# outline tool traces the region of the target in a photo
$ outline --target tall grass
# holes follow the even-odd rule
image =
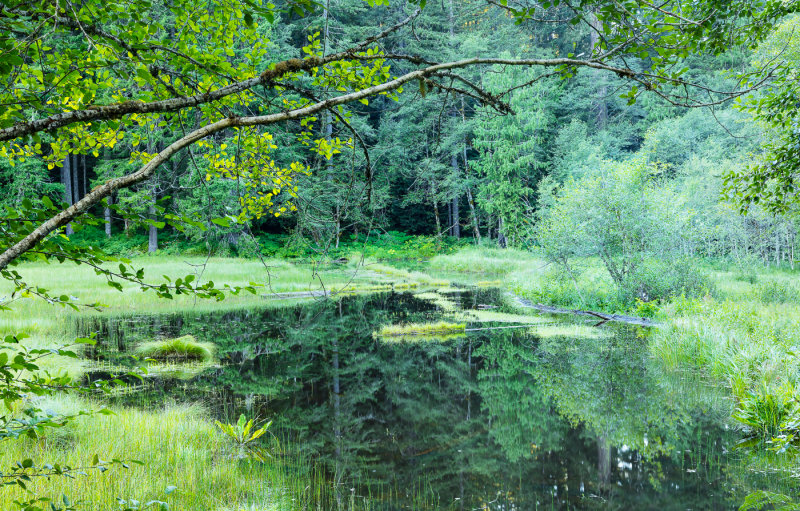
[[[714,276],[717,287],[717,297],[707,296],[701,299],[678,298],[662,308],[660,315],[665,326],[656,331],[651,342],[651,352],[668,367],[679,369],[695,369],[726,388],[732,401],[733,416],[737,424],[749,434],[769,437],[798,430],[798,409],[788,404],[796,403],[800,395],[794,390],[800,382],[800,296],[793,292],[794,273],[778,270],[761,270],[755,279],[739,279],[736,271],[716,271]]]
[[[535,270],[545,265],[544,261],[530,252],[512,249],[499,249],[480,247],[472,247],[459,250],[456,254],[438,255],[429,260],[428,267],[435,270],[454,272],[498,274],[508,274],[512,272],[519,272]]]
[[[243,509],[286,509],[292,495],[301,495],[309,481],[287,473],[279,456],[268,464],[236,459],[236,449],[215,427],[203,409],[196,405],[167,405],[163,410],[153,411],[119,408],[113,416],[82,418],[61,429],[50,432],[39,440],[4,441],[0,450],[0,466],[10,466],[17,461],[30,458],[39,463],[59,463],[76,467],[89,465],[95,454],[102,459],[141,460],[143,465],[129,463],[129,470],[116,465],[104,473],[89,470],[88,475],[70,479],[63,477],[33,480],[27,488],[38,495],[60,498],[62,494],[74,502],[82,501],[81,509],[104,511],[118,508],[116,498],[134,499],[144,502],[155,499],[168,502],[171,509],[198,510]],[[87,403],[67,396],[45,403],[46,408],[67,411],[85,408]],[[12,500],[26,496],[18,489],[9,487],[0,492],[0,509],[13,509]],[[169,494],[165,491],[168,486],[176,486],[177,490]]]

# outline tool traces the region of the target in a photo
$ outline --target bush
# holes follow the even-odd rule
[[[620,301],[628,305],[632,305],[637,302],[665,301],[678,296],[690,297],[696,297],[711,293],[714,287],[708,276],[704,273],[690,260],[680,260],[669,262],[654,260],[648,260],[637,269],[632,275],[628,275],[620,287]]]

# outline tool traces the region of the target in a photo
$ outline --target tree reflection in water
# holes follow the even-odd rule
[[[218,345],[222,364],[186,381],[160,377],[139,391],[116,398],[132,404],[154,407],[166,399],[204,401],[219,418],[228,419],[242,412],[276,420],[273,427],[289,440],[298,457],[326,467],[332,494],[329,498],[344,510],[356,495],[370,509],[428,508],[433,509],[735,509],[749,487],[763,488],[743,463],[726,453],[739,436],[724,426],[730,406],[715,398],[713,390],[690,379],[664,373],[648,358],[645,333],[633,328],[613,327],[613,335],[598,338],[541,337],[525,329],[483,330],[455,340],[388,343],[374,340],[371,333],[386,323],[434,321],[442,317],[433,305],[410,294],[390,293],[311,302],[284,308],[249,309],[150,317],[122,317],[83,321],[78,332],[100,331],[101,344],[94,355],[117,364],[126,361],[131,347],[144,340],[190,334]],[[458,301],[464,309],[501,301],[499,291],[463,292]]]

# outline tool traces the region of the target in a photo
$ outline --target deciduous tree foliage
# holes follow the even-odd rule
[[[244,215],[282,214],[292,209],[293,178],[309,170],[303,161],[280,164],[272,155],[278,148],[266,126],[290,122],[299,123],[299,140],[327,158],[354,141],[319,138],[313,128],[324,111],[335,111],[343,121],[348,117],[344,105],[381,95],[393,97],[407,84],[417,82],[421,94],[440,90],[466,94],[503,112],[512,112],[502,94],[490,93],[458,70],[489,65],[533,67],[568,78],[581,66],[609,72],[629,81],[627,96],[633,102],[641,90],[650,90],[672,104],[695,105],[723,101],[742,94],[741,88],[719,91],[683,80],[682,60],[693,53],[720,53],[734,45],[756,45],[782,16],[797,7],[792,3],[774,0],[756,2],[708,0],[697,2],[673,1],[656,4],[643,0],[612,2],[593,0],[532,4],[513,2],[488,3],[482,18],[506,15],[504,22],[559,27],[583,25],[594,33],[592,52],[535,58],[530,54],[507,60],[490,54],[450,61],[403,52],[400,44],[382,50],[385,41],[411,22],[417,7],[375,2],[388,21],[384,32],[332,54],[313,32],[295,57],[278,61],[270,57],[270,31],[294,11],[303,14],[314,5],[195,0],[153,3],[136,0],[111,4],[94,1],[80,3],[20,2],[5,0],[0,11],[0,73],[4,77],[0,100],[5,107],[0,117],[1,152],[15,163],[39,154],[50,166],[56,166],[69,154],[99,154],[103,149],[129,142],[138,170],[99,185],[74,205],[29,228],[5,232],[7,243],[0,257],[0,270],[111,194],[151,178],[162,164],[191,145],[201,149],[206,178],[235,178],[247,190],[239,197]],[[160,146],[141,148],[142,131],[164,130],[168,135]]]

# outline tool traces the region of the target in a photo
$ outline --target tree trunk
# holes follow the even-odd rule
[[[507,248],[507,242],[505,234],[503,231],[503,222],[501,217],[498,220],[497,234],[498,246],[501,248]]]
[[[155,253],[158,249],[158,232],[157,228],[153,225],[149,225],[148,238],[148,253]],[[148,213],[151,220],[155,220],[156,209],[154,204],[151,204],[148,209]],[[155,201],[155,197],[153,197],[152,201]]]
[[[87,168],[86,159],[86,155],[81,155],[81,197],[85,196],[88,192]]]
[[[64,201],[70,205],[74,204],[72,186],[72,160],[71,155],[66,155],[61,171],[61,179],[65,188],[64,197]],[[71,223],[68,223],[65,228],[65,233],[68,237],[74,233]]]
[[[81,198],[79,186],[79,161],[77,155],[73,155],[71,165],[71,172],[72,188],[73,200],[71,204],[77,203]]]
[[[110,207],[113,203],[113,194],[107,198],[107,205],[104,209],[105,231],[106,237],[109,238],[111,237],[112,224],[111,209]]]
[[[453,236],[453,220],[452,201],[447,201],[447,227],[448,225],[447,232],[448,236]]]
[[[434,199],[433,204],[434,212],[436,224],[436,234],[437,238],[441,236],[442,231],[441,230],[441,222],[439,210],[438,205]]]
[[[469,187],[467,187],[466,192],[471,215],[473,222],[473,232],[476,242],[476,244],[480,244],[481,238],[478,219],[474,203],[474,200]]]
[[[451,212],[452,218],[451,225],[452,235],[457,238],[460,238],[460,225],[459,202],[459,195],[457,192],[451,203]],[[457,153],[451,156],[451,164],[453,171],[456,175],[460,174],[459,170]]]
[[[459,201],[459,197],[454,197],[452,201],[453,223],[453,236],[459,239],[461,234],[460,229],[460,220]]]

